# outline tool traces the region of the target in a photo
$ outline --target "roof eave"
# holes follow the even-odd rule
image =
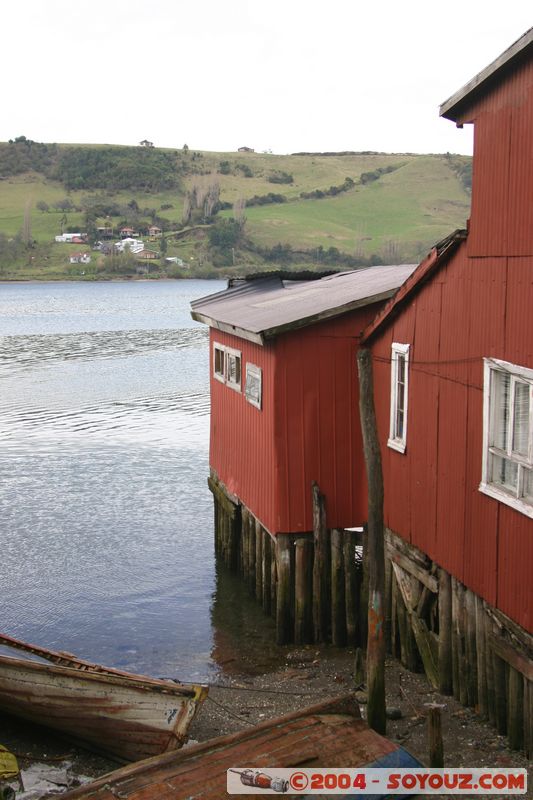
[[[533,27],[526,32],[496,59],[486,67],[442,104],[439,111],[440,116],[453,121],[461,123],[460,117],[468,105],[471,104],[477,94],[488,89],[502,76],[497,74],[509,68],[516,60],[525,56],[526,52],[533,44]]]
[[[435,245],[427,256],[394,294],[390,301],[377,315],[362,333],[361,344],[367,346],[381,330],[389,324],[403,308],[406,302],[446,263],[449,258],[462,243],[466,241],[468,231],[459,229],[445,239]]]
[[[228,323],[222,322],[206,315],[200,313],[193,310],[191,313],[192,318],[197,321],[205,324],[212,328],[238,337],[260,345],[264,345],[264,339],[261,332],[252,332],[237,326],[234,326]]]

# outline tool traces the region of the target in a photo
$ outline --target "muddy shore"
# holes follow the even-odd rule
[[[311,647],[284,649],[277,670],[256,674],[252,665],[230,664],[210,688],[209,696],[189,730],[191,742],[235,732],[284,713],[354,690],[353,666],[354,652]],[[428,755],[426,721],[426,703],[442,703],[445,707],[442,713],[445,765],[456,767],[530,767],[525,755],[508,749],[505,737],[500,736],[486,723],[479,719],[473,710],[464,708],[452,698],[443,696],[431,689],[423,675],[410,673],[393,660],[387,663],[387,704],[398,718],[387,720],[387,737],[400,744],[423,762],[427,763]],[[44,730],[31,730],[27,724],[0,715],[0,743],[16,754],[22,769],[37,760],[54,765],[66,759],[72,763],[72,773],[96,777],[117,767],[113,761],[88,752]],[[359,695],[363,717],[365,713],[365,696],[362,690]],[[530,786],[526,797],[533,798],[533,786]]]

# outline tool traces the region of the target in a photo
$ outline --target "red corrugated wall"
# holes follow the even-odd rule
[[[483,394],[483,357],[499,358],[533,368],[533,338],[530,319],[533,306],[533,258],[467,258],[467,246],[463,244],[447,264],[411,300],[398,317],[379,334],[372,345],[378,422],[383,457],[386,525],[427,554],[474,591],[530,631],[533,627],[533,582],[531,578],[533,559],[533,520],[479,492],[482,462]],[[410,344],[407,450],[403,455],[387,447],[390,406],[390,357],[392,341]]]
[[[274,530],[276,515],[276,450],[274,426],[275,414],[274,385],[275,355],[273,345],[261,346],[228,334],[210,329],[210,365],[211,403],[210,432],[210,464],[227,488],[259,517],[267,529]],[[235,391],[213,377],[213,341],[241,350],[242,360],[242,392]],[[262,368],[262,411],[251,405],[244,397],[244,383],[247,361]]]
[[[340,318],[281,335],[265,348],[234,336],[211,330],[211,434],[210,463],[220,479],[254,514],[271,533],[312,531],[312,482],[316,480],[325,496],[328,527],[349,527],[363,523],[367,515],[367,494],[359,419],[356,353],[360,333],[375,315],[379,306],[373,305],[347,314]],[[248,360],[263,369],[263,407],[260,411],[249,404],[244,396],[214,379],[212,360],[213,340],[241,350],[243,380]]]

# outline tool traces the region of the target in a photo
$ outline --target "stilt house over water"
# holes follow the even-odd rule
[[[322,509],[323,560],[330,560],[330,531],[362,525],[366,518],[366,484],[358,410],[356,351],[361,332],[414,269],[414,265],[375,267],[327,275],[268,273],[241,280],[230,280],[227,290],[192,302],[192,316],[210,326],[211,426],[209,482],[215,501],[217,551],[232,568],[241,570],[267,611],[276,615],[279,642],[328,638],[330,603],[327,585],[321,591],[312,591],[313,551],[317,509]],[[312,631],[312,594],[324,619]],[[346,622],[341,621],[342,632],[333,635],[345,639]],[[325,579],[327,568],[323,565],[320,578]]]
[[[441,107],[441,115],[459,125],[474,123],[473,193],[468,232],[457,233],[430,254],[366,330],[362,343],[372,354],[376,410],[382,456],[389,563],[389,610],[393,649],[408,666],[416,666],[420,658],[432,683],[486,714],[515,747],[533,748],[533,369],[533,28]]]

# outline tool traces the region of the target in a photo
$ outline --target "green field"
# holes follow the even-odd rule
[[[87,208],[96,195],[120,207],[120,214],[96,222],[117,227],[127,219],[123,211],[131,202],[138,206],[138,218],[148,222],[155,215],[164,221],[168,246],[167,255],[180,255],[189,267],[185,274],[216,274],[222,265],[236,267],[239,272],[262,267],[266,250],[279,244],[291,246],[296,265],[313,265],[317,248],[336,248],[341,254],[357,259],[372,258],[374,263],[412,262],[420,259],[434,243],[457,227],[464,227],[469,213],[470,192],[457,173],[471,162],[467,156],[388,154],[282,156],[256,153],[201,153],[184,155],[175,151],[178,167],[174,189],[154,190],[96,188],[69,190],[61,181],[37,171],[0,176],[0,235],[13,238],[26,226],[36,244],[28,259],[25,255],[8,269],[3,265],[3,277],[75,276],[79,273],[68,261],[73,246],[53,243],[60,230],[84,230]],[[233,217],[231,208],[220,211],[202,227],[191,223],[191,233],[181,233],[184,200],[188,192],[201,192],[217,183],[221,202],[230,203],[272,193],[283,196],[286,201],[245,207],[246,221],[238,244],[223,256],[209,245],[208,230],[219,219]],[[320,199],[302,199],[299,193],[341,187],[348,178],[354,182],[348,190]],[[66,213],[53,209],[53,204],[67,197],[77,209]],[[98,253],[85,277],[99,269],[105,271]],[[280,176],[292,182],[270,182],[271,177]],[[143,158],[143,148],[129,149],[130,161],[137,149]],[[50,210],[40,211],[37,204],[44,201]],[[60,145],[59,154],[68,148]],[[363,178],[371,172],[374,179]]]

